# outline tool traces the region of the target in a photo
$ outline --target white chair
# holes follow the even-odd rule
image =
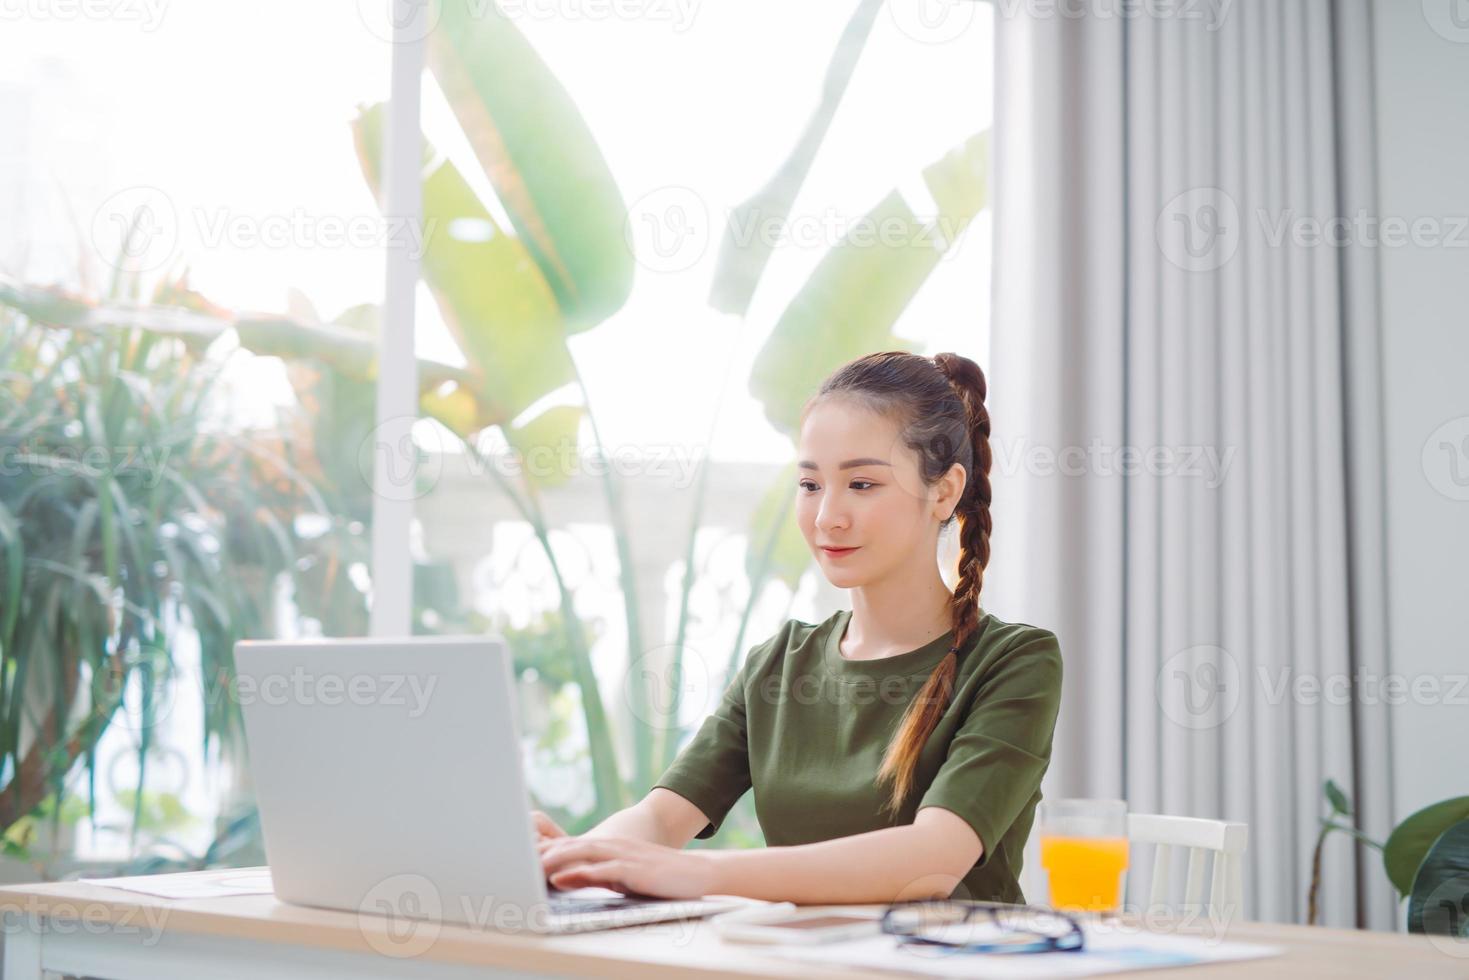
[[[1248,825],[1244,823],[1153,814],[1129,813],[1128,834],[1133,856],[1139,853],[1138,845],[1152,845],[1153,860],[1148,910],[1176,914],[1179,908],[1205,911],[1205,863],[1208,855],[1213,854],[1207,911],[1211,918],[1229,919],[1242,918],[1243,883],[1242,878],[1242,858],[1248,842]],[[1185,848],[1188,862],[1182,901],[1176,905],[1168,900],[1174,851]]]
[[[1242,857],[1248,841],[1248,824],[1153,814],[1129,814],[1128,834],[1131,847],[1131,863],[1135,864],[1145,848],[1151,847],[1153,864],[1146,911],[1176,916],[1181,908],[1188,908],[1227,920],[1242,918]],[[1026,845],[1020,883],[1028,902],[1046,902],[1045,872],[1040,868],[1039,833],[1032,833]],[[1182,901],[1176,904],[1168,901],[1174,851],[1181,848],[1187,851],[1187,873]],[[1213,853],[1208,909],[1202,908],[1207,855]]]

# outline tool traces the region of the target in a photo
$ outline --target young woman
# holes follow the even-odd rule
[[[645,798],[574,838],[537,811],[542,864],[554,888],[599,887],[673,898],[728,894],[801,903],[858,903],[946,897],[1022,902],[1018,873],[1050,755],[1061,690],[1061,659],[1055,634],[1033,626],[1007,623],[980,609],[978,598],[990,549],[990,450],[985,378],[976,363],[959,355],[882,352],[848,363],[825,381],[801,413],[796,511],[804,538],[831,584],[851,591],[852,607],[814,625],[792,619],[750,653],[716,709]],[[766,849],[682,849],[690,839],[711,837],[736,801],[751,787]],[[960,545],[959,581],[951,594],[936,563],[939,533],[957,519]]]

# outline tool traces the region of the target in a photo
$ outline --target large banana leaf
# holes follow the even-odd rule
[[[883,5],[883,0],[862,0],[848,22],[828,65],[820,100],[788,158],[765,186],[733,210],[723,235],[709,299],[710,306],[720,312],[744,316],[772,253],[777,236],[761,234],[742,240],[741,229],[782,227],[811,167],[845,93],[876,18]]]
[[[570,334],[596,325],[622,306],[631,290],[634,260],[625,238],[626,206],[593,135],[564,88],[509,19],[495,5],[469,0],[440,0],[441,20],[428,40],[428,63],[519,237],[552,291],[564,318],[563,329]]]
[[[536,447],[575,446],[580,410],[538,414],[527,420],[522,414],[545,396],[577,379],[556,299],[520,239],[501,229],[456,168],[424,142],[425,177],[421,195],[425,227],[422,272],[477,381],[478,413],[462,397],[440,396],[429,404],[446,424],[501,425],[509,443],[527,459],[534,458]],[[364,109],[353,125],[363,173],[375,194],[380,193],[382,132],[386,107],[378,105]],[[562,482],[569,474],[537,469],[533,483],[544,486]],[[474,430],[455,428],[463,436]]]
[[[749,389],[764,405],[766,417],[779,430],[795,438],[802,404],[829,373],[847,361],[880,350],[913,349],[913,344],[894,335],[893,328],[905,308],[986,201],[988,164],[988,131],[975,136],[924,170],[925,182],[939,210],[922,220],[896,190],[887,195],[856,227],[862,234],[844,238],[822,260],[784,312],[754,362]]]

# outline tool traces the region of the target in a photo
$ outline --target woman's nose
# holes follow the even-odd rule
[[[815,524],[817,529],[824,532],[844,528],[847,524],[847,518],[843,509],[833,506],[830,502],[831,498],[829,496],[821,505],[816,517]]]

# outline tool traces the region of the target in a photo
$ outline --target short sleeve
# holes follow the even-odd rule
[[[1048,766],[1061,693],[1062,667],[1058,641],[1052,632],[1034,627],[1003,653],[975,693],[973,705],[951,741],[945,760],[917,807],[937,806],[952,811],[970,824],[982,842],[983,852],[977,866],[985,866],[1005,835],[1035,793]]]
[[[745,682],[753,662],[766,643],[753,649],[724,692],[718,705],[654,786],[669,789],[693,803],[711,822],[696,835],[696,839],[708,839],[717,832],[730,809],[752,785],[747,737]]]

